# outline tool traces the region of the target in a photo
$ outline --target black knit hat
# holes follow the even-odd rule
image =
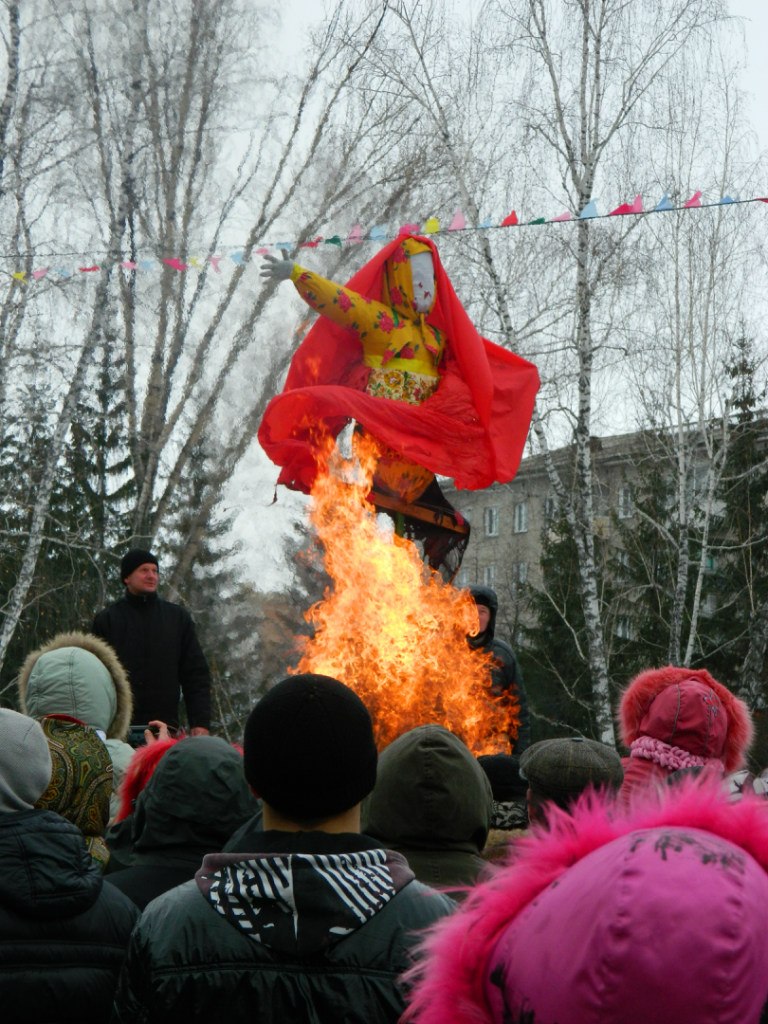
[[[149,551],[137,548],[131,548],[124,556],[121,561],[121,580],[123,581],[137,569],[141,565],[149,563],[153,563],[159,567],[159,563],[157,557]]]
[[[612,747],[596,741],[579,737],[549,739],[537,742],[525,750],[520,757],[520,774],[537,794],[543,797],[558,800],[574,798],[589,786],[617,789],[623,781],[623,770],[620,758]]]
[[[354,691],[335,679],[323,675],[301,674],[280,681],[259,701],[247,720],[244,736],[244,775],[254,791],[272,808],[295,822],[322,820],[354,807],[373,789],[376,779],[377,754],[369,712]]]

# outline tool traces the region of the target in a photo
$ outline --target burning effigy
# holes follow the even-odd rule
[[[431,238],[401,233],[342,286],[287,259],[266,256],[261,275],[273,281],[288,280],[319,317],[295,353],[282,392],[269,401],[257,434],[264,450],[281,469],[277,483],[312,494],[312,522],[325,553],[325,567],[333,582],[324,598],[306,614],[314,629],[296,671],[329,674],[355,688],[371,711],[380,748],[413,726],[435,722],[458,734],[476,754],[505,751],[517,734],[519,709],[509,692],[495,698],[490,691],[490,655],[471,648],[466,637],[478,631],[477,611],[470,595],[451,586],[469,538],[469,523],[446,501],[437,478],[451,477],[458,488],[475,490],[514,478],[527,436],[539,381],[537,367],[480,335],[457,297]],[[344,459],[334,442],[349,423],[355,423],[352,457]]]
[[[291,280],[303,300],[320,315],[294,354],[282,392],[271,398],[257,433],[264,451],[281,469],[277,483],[309,493],[317,472],[317,451],[326,436],[336,437],[350,421],[379,441],[380,453],[369,500],[393,519],[398,532],[420,542],[426,561],[450,580],[458,569],[469,535],[469,525],[448,503],[439,486],[438,477],[452,478],[458,488],[474,490],[511,480],[516,473],[528,433],[539,380],[535,365],[481,336],[456,295],[431,237],[400,235],[369,261],[343,286],[289,260],[266,257],[262,275],[273,280]]]

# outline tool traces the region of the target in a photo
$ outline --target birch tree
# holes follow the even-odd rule
[[[730,457],[735,395],[729,368],[736,360],[740,343],[758,327],[753,319],[761,290],[753,269],[761,263],[762,242],[749,209],[726,204],[692,213],[663,215],[647,228],[645,262],[653,265],[647,277],[647,318],[651,329],[634,365],[633,392],[637,395],[640,421],[652,426],[660,472],[668,472],[674,493],[673,512],[668,522],[656,526],[670,544],[674,575],[667,658],[673,664],[691,665],[708,645],[699,637],[703,593],[712,561],[728,543],[719,524],[721,485]],[[699,191],[719,199],[758,186],[760,170],[750,151],[735,62],[724,39],[712,36],[665,83],[664,106],[673,128],[654,149],[653,158],[659,178],[667,182],[674,203],[681,204]]]
[[[492,3],[489,8],[507,31],[509,54],[524,66],[527,86],[520,107],[537,159],[546,160],[570,210],[579,213],[605,189],[616,195],[629,187],[628,171],[643,164],[638,158],[650,136],[641,129],[644,122],[664,131],[655,107],[660,85],[723,14],[721,5],[697,0],[682,0],[671,7],[651,2],[627,5],[610,0],[586,0],[557,6],[544,0],[530,0],[526,4]],[[600,738],[613,743],[612,694],[595,551],[595,484],[590,442],[594,426],[597,379],[620,386],[615,355],[626,346],[610,308],[621,308],[622,259],[632,227],[613,225],[609,231],[580,218],[573,228],[570,258],[574,310],[570,337],[563,338],[572,359],[569,378],[574,381],[573,427],[575,487],[570,491],[552,459],[548,463],[550,480],[576,545],[582,606],[587,640],[586,656],[591,676]],[[546,423],[540,408],[534,419],[535,438],[542,453],[551,450]]]
[[[171,10],[144,0],[95,4],[82,0],[59,4],[52,1],[43,6],[68,49],[66,98],[79,160],[67,181],[67,209],[58,209],[85,252],[99,253],[100,276],[89,297],[93,316],[80,337],[59,353],[48,350],[62,383],[56,395],[59,405],[22,560],[0,634],[0,665],[32,587],[55,472],[74,416],[108,345],[124,363],[125,424],[134,488],[130,535],[110,535],[112,545],[163,543],[173,529],[174,495],[189,479],[202,444],[208,453],[206,479],[168,579],[172,594],[182,589],[226,483],[251,444],[266,401],[277,388],[297,338],[298,306],[278,307],[274,290],[263,286],[254,270],[260,244],[290,237],[299,249],[323,228],[379,215],[398,217],[409,182],[419,171],[421,154],[402,164],[384,143],[390,127],[384,118],[373,119],[351,87],[360,72],[361,60],[382,26],[383,9],[340,3],[310,49],[302,71],[288,77],[278,68],[260,12],[232,2],[185,2]],[[332,271],[351,255],[331,245],[322,260]],[[115,37],[128,41],[116,51]]]

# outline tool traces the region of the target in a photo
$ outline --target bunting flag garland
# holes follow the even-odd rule
[[[683,204],[675,205],[665,193],[654,207],[645,210],[641,193],[604,214],[598,212],[597,201],[593,198],[576,214],[567,210],[551,218],[541,216],[525,221],[520,220],[514,209],[500,221],[485,219],[475,226],[469,225],[461,208],[455,211],[447,227],[442,227],[438,217],[430,216],[423,222],[405,222],[394,233],[387,224],[378,224],[365,231],[361,223],[355,223],[345,237],[337,232],[329,236],[318,235],[308,240],[264,242],[249,251],[241,247],[224,254],[201,256],[166,256],[136,260],[124,259],[117,264],[124,271],[130,273],[153,271],[164,265],[180,273],[211,268],[216,275],[222,273],[222,264],[227,260],[238,266],[244,266],[254,258],[276,250],[284,255],[302,249],[315,249],[322,245],[331,245],[340,248],[371,242],[384,243],[403,234],[424,234],[432,236],[448,232],[473,232],[506,228],[553,224],[631,216],[635,217],[667,212],[695,210],[760,202],[768,204],[768,195],[739,199],[726,195],[716,201],[702,202],[703,191],[697,190]],[[78,275],[100,273],[106,266],[95,262],[72,267],[47,265],[28,270],[13,270],[8,273],[11,284],[25,286],[45,280],[70,281]],[[18,262],[19,255],[0,255],[0,262]],[[57,255],[77,256],[76,252]]]

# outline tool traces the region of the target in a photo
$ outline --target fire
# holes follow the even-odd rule
[[[367,500],[376,464],[376,445],[370,438],[356,436],[352,459],[345,459],[335,451],[324,460],[312,491],[311,520],[325,553],[325,568],[333,583],[322,599],[304,615],[314,627],[314,636],[305,642],[302,657],[294,672],[314,672],[333,676],[355,689],[371,712],[380,750],[402,733],[421,724],[439,723],[460,737],[476,755],[510,750],[505,733],[517,735],[519,707],[493,698],[489,691],[490,654],[469,648],[465,636],[477,632],[478,622],[474,601],[468,592],[455,589],[424,564],[415,545],[383,528],[372,505]]]

